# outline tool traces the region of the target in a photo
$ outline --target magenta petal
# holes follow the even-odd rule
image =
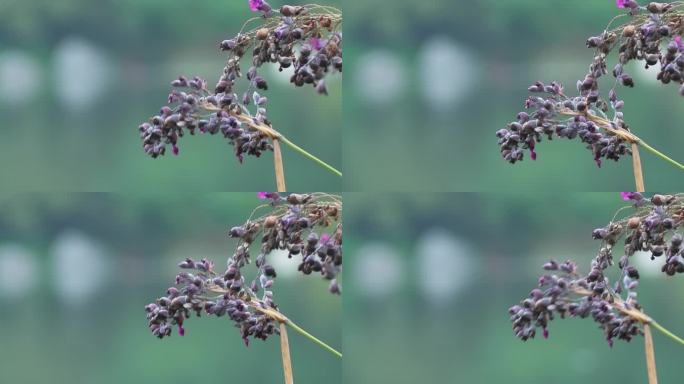
[[[322,233],[320,237],[319,242],[322,244],[326,244],[330,239],[330,235],[326,233]]]
[[[249,6],[251,11],[256,12],[260,10],[263,5],[263,0],[249,0]]]
[[[537,159],[537,155],[535,151],[532,148],[530,151],[530,155],[532,160],[536,160]]]
[[[319,38],[314,37],[310,39],[310,43],[313,49],[318,50],[320,50],[322,46],[321,41]]]
[[[548,339],[549,335],[548,329],[546,328],[544,328],[543,331],[543,337],[546,339]]]
[[[627,201],[631,200],[632,193],[630,192],[621,192],[620,195],[622,199],[622,200]]]
[[[182,325],[179,325],[178,330],[178,332],[180,336],[184,336],[185,332],[184,327],[183,329]]]
[[[174,144],[172,147],[172,151],[175,156],[177,156],[179,153],[179,148]]]
[[[257,197],[262,200],[264,200],[268,198],[268,192],[257,192]]]
[[[625,0],[616,0],[616,6],[619,8],[625,8]]]

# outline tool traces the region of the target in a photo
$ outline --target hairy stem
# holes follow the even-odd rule
[[[282,356],[285,384],[293,384],[293,374],[291,360],[290,355],[289,342],[287,333],[287,329],[284,323],[280,323],[281,356]]]
[[[645,351],[647,368],[648,380],[648,384],[657,384],[657,378],[655,357],[653,341],[652,335],[648,324],[644,324],[643,329],[644,329]]]
[[[286,192],[285,178],[284,169],[280,144],[278,139],[274,139],[272,140],[274,152],[274,162],[275,174],[276,178],[277,192]]]

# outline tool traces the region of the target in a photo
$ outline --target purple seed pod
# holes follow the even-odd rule
[[[170,336],[172,326],[177,326],[179,335],[185,335],[185,322],[194,312],[198,317],[203,313],[220,317],[227,315],[240,330],[243,341],[248,345],[250,338],[266,339],[277,331],[275,320],[256,308],[279,310],[272,291],[278,274],[275,267],[267,261],[278,250],[289,250],[289,257],[301,257],[300,271],[307,275],[318,274],[324,279],[330,280],[328,290],[334,294],[341,294],[342,289],[337,278],[342,272],[342,244],[341,203],[337,197],[321,194],[292,194],[284,196],[269,192],[258,192],[258,198],[271,200],[272,213],[231,228],[228,236],[237,240],[235,251],[227,261],[224,273],[214,272],[214,263],[206,258],[196,261],[188,257],[177,265],[181,268],[192,272],[183,271],[176,275],[176,286],[169,288],[165,295],[144,307],[150,331],[159,338]],[[257,269],[256,277],[250,281],[246,276],[254,276],[247,270],[250,265],[255,265]],[[258,247],[258,257],[251,263],[252,247]],[[263,290],[261,297],[256,296]]]
[[[253,30],[242,32],[232,38],[224,40],[219,44],[219,49],[229,55],[212,93],[205,80],[196,76],[190,80],[182,75],[170,83],[174,88],[168,97],[168,106],[163,107],[160,115],[139,126],[139,132],[145,153],[154,158],[165,155],[170,144],[172,154],[179,155],[178,141],[187,133],[194,135],[196,131],[213,135],[221,132],[230,145],[234,147],[235,156],[241,164],[247,156],[261,157],[264,152],[273,150],[269,135],[245,123],[244,115],[249,115],[255,123],[271,127],[266,111],[267,98],[262,96],[250,98],[255,89],[266,91],[270,87],[265,78],[259,75],[259,71],[264,64],[277,64],[279,69],[293,67],[292,83],[298,87],[311,84],[318,94],[328,95],[326,78],[342,70],[342,14],[330,7],[302,6],[282,6],[280,13],[274,12],[266,1],[254,0],[249,3],[251,10],[261,13],[268,21]],[[251,57],[244,84],[239,82],[242,76],[241,63]],[[224,122],[227,116],[242,117],[236,126],[227,126]],[[253,103],[256,110],[252,112],[247,108]],[[315,42],[315,49],[313,54],[311,43]]]
[[[630,311],[640,311],[641,307],[637,300],[636,291],[639,286],[640,272],[630,261],[637,251],[650,252],[652,261],[658,259],[662,264],[662,272],[669,276],[684,272],[684,260],[682,252],[682,229],[684,206],[680,195],[654,195],[648,200],[638,193],[622,192],[622,200],[641,202],[634,205],[634,212],[629,216],[592,231],[592,238],[602,241],[599,251],[591,263],[589,272],[585,275],[580,274],[576,264],[570,260],[560,264],[553,260],[544,264],[543,269],[548,273],[540,277],[537,288],[533,289],[528,298],[508,309],[515,335],[524,341],[534,337],[539,327],[547,337],[549,322],[559,316],[563,318],[568,315],[581,318],[591,317],[603,331],[604,337],[611,347],[615,339],[628,341],[642,333],[639,318],[632,315]],[[609,267],[618,266],[620,279],[611,284],[607,276]],[[621,240],[624,245],[624,254],[614,265],[613,253]]]

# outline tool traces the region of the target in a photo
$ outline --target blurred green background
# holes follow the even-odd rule
[[[568,383],[643,383],[647,381],[642,337],[628,343],[616,341],[612,350],[605,341],[602,332],[591,319],[557,319],[549,325],[549,339],[537,338],[524,343],[513,335],[507,309],[528,295],[542,273],[541,265],[552,258],[559,260],[574,259],[585,274],[600,245],[591,238],[592,229],[607,225],[617,209],[625,205],[618,193],[517,194],[428,193],[416,194],[384,193],[345,194],[346,258],[347,284],[344,299],[344,344],[346,353],[343,371],[345,382],[354,383]],[[682,276],[668,278],[659,271],[662,260],[651,262],[648,254],[637,254],[632,259],[642,274],[638,297],[646,312],[662,325],[680,336],[684,333],[681,293],[684,289]],[[684,348],[656,331],[653,338],[660,382],[673,383],[681,381],[680,367]]]
[[[251,191],[275,189],[272,153],[258,159],[250,156],[242,167],[233,156],[233,149],[221,136],[186,136],[180,143],[180,157],[166,156],[155,161],[143,152],[137,127],[165,105],[171,81],[181,74],[204,76],[213,88],[225,64],[226,55],[218,51],[218,42],[236,35],[245,20],[255,15],[248,9],[248,1],[209,0],[185,1],[148,0],[68,0],[52,1],[30,0],[2,0],[0,4],[0,113],[4,135],[0,143],[0,179],[5,190],[66,191],[146,191],[172,188],[190,191]],[[279,74],[276,67],[268,66],[261,71],[270,82],[268,112],[275,127],[294,142],[337,168],[341,168],[341,75],[331,77],[329,97],[319,97],[312,88],[295,88],[289,84],[289,75]],[[339,191],[342,180],[285,147],[283,151],[288,188],[293,190]],[[329,0],[326,4],[339,6],[340,0]]]
[[[345,191],[495,191],[503,189],[526,190],[548,189],[578,191],[610,191],[634,189],[630,157],[619,162],[605,161],[601,169],[597,168],[589,151],[577,140],[544,141],[537,147],[538,159],[511,165],[501,158],[494,133],[508,124],[523,108],[528,86],[537,80],[562,82],[570,93],[588,70],[594,53],[585,47],[586,38],[601,33],[609,20],[619,13],[614,1],[517,0],[439,1],[379,0],[371,2],[349,1],[344,3],[347,38],[355,43],[347,47],[347,75],[345,79],[344,108],[345,137],[343,155],[345,166]],[[635,79],[636,88],[619,90],[625,101],[625,119],[637,135],[654,147],[682,162],[684,103],[676,85],[664,86],[655,80],[655,73],[646,73],[640,66],[630,66],[629,71]],[[684,173],[642,150],[646,189],[676,189],[683,184]],[[609,70],[616,63],[614,54],[609,60]]]
[[[159,340],[148,331],[143,307],[164,293],[173,282],[178,262],[186,257],[208,257],[216,263],[217,269],[225,268],[225,261],[233,252],[236,241],[227,237],[229,227],[242,224],[259,202],[254,193],[234,193],[191,195],[55,194],[0,195],[0,346],[0,383],[184,383],[195,382],[218,383],[276,383],[284,381],[277,335],[264,342],[255,339],[245,348],[237,330],[227,318],[193,317],[187,321],[185,337],[179,337],[175,331],[172,337]],[[326,281],[316,278],[302,278],[286,257],[272,257],[279,273],[274,292],[283,313],[310,332],[338,349],[342,348],[341,298],[328,293]],[[295,381],[299,383],[341,383],[341,361],[295,332],[289,332]]]

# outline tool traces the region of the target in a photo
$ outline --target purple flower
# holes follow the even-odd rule
[[[623,201],[631,201],[635,204],[634,205],[638,207],[643,205],[646,204],[646,199],[644,199],[642,194],[637,192],[621,192],[620,195]]]
[[[184,336],[185,332],[184,327],[183,329],[182,324],[179,324],[178,328],[178,332],[180,336]]]
[[[639,4],[634,0],[616,0],[616,6],[619,8],[630,8],[633,13],[638,7],[639,9]],[[634,15],[634,13],[630,14]]]
[[[621,198],[625,201],[636,200],[640,200],[644,197],[639,193],[637,192],[621,192],[620,194]]]
[[[322,233],[319,240],[321,244],[327,244],[330,239],[330,235],[326,233]]]
[[[316,50],[320,50],[322,48],[322,44],[320,39],[316,37],[312,37],[310,40],[310,44],[312,48]]]
[[[179,153],[179,148],[174,144],[172,147],[172,151],[175,156],[177,156]]]
[[[679,35],[675,37],[674,40],[677,45],[679,50],[681,51],[684,50],[684,44],[682,43],[682,39],[680,35]]]
[[[278,203],[281,201],[281,197],[279,193],[275,192],[257,192],[257,197],[262,200],[268,200],[268,199],[272,200],[273,205],[274,204]]]
[[[251,11],[256,12],[261,10],[263,6],[264,2],[263,0],[249,0],[249,6]]]

